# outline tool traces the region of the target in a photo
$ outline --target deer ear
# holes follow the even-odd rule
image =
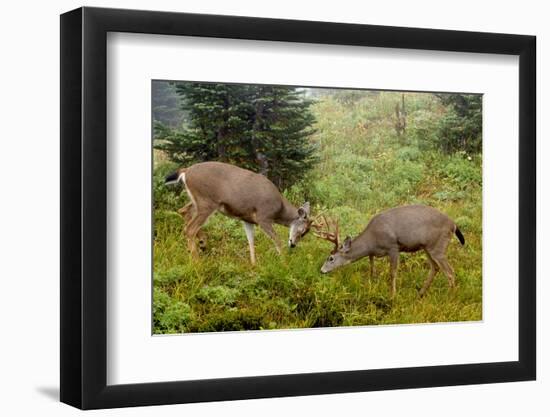
[[[344,241],[342,245],[342,252],[346,253],[347,252],[351,249],[351,244],[352,240],[350,236],[347,236]]]
[[[309,216],[310,212],[310,204],[309,202],[305,202],[298,210],[298,215],[301,217],[306,218]]]

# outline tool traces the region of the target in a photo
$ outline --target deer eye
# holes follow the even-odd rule
[[[331,255],[328,260],[330,261],[328,262],[333,262],[334,260],[334,256]]]

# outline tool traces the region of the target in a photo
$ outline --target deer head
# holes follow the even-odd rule
[[[289,232],[289,247],[294,248],[300,239],[308,233],[313,222],[309,217],[310,213],[310,206],[309,202],[305,202],[297,211],[298,217],[290,223]]]
[[[317,218],[313,226],[317,230],[313,233],[318,237],[334,244],[334,248],[332,250],[330,255],[325,262],[321,270],[322,273],[327,273],[338,267],[351,262],[351,260],[348,260],[346,255],[349,251],[351,247],[351,239],[348,235],[342,245],[340,245],[339,234],[339,225],[337,220],[329,220],[323,215]]]
[[[350,236],[347,236],[342,245],[336,249],[332,251],[328,258],[326,260],[321,269],[321,273],[327,273],[337,268],[350,263],[356,259],[348,255],[352,244],[352,240]]]

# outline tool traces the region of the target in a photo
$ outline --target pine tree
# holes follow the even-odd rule
[[[438,124],[438,132],[439,143],[443,151],[449,153],[460,151],[464,151],[470,153],[480,153],[482,149],[482,95],[478,94],[435,94],[448,109],[447,112],[441,119]]]
[[[315,150],[307,138],[314,132],[312,128],[314,118],[310,110],[311,101],[305,99],[303,92],[291,87],[227,84],[193,83],[177,83],[176,90],[183,100],[182,108],[189,116],[189,123],[183,130],[176,130],[159,123],[155,126],[155,138],[156,148],[164,150],[172,160],[182,164],[189,164],[200,161],[216,160],[230,163],[267,175],[279,188],[286,188],[301,178],[315,163]]]
[[[311,102],[303,98],[303,93],[293,88],[272,86],[259,86],[256,90],[254,120],[252,132],[252,142],[257,162],[261,165],[261,172],[268,176],[273,182],[281,188],[285,188],[294,182],[294,176],[300,177],[313,166],[315,162],[314,153],[315,149],[306,138],[315,132],[312,128],[315,119],[309,109]]]
[[[177,93],[174,83],[167,81],[154,80],[152,83],[152,101],[153,121],[161,123],[172,128],[178,127],[185,119],[185,113],[180,107],[180,97]]]

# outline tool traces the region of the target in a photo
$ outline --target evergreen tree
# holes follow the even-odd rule
[[[315,119],[309,109],[311,101],[306,100],[302,91],[288,87],[226,84],[196,83],[176,83],[176,90],[182,99],[182,108],[189,114],[189,123],[183,130],[175,130],[157,122],[155,128],[155,148],[165,150],[171,159],[184,165],[200,161],[216,160],[230,163],[267,175],[279,188],[286,188],[301,178],[315,163],[314,148],[307,139],[314,131],[311,127]]]
[[[470,153],[477,153],[481,152],[482,144],[482,95],[476,94],[437,94],[437,96],[444,105],[448,107],[447,113],[441,119],[438,124],[438,136],[441,149],[448,153],[459,151],[464,151]]]
[[[152,83],[152,104],[153,120],[173,128],[180,126],[185,119],[185,114],[180,105],[180,97],[177,93],[174,83],[167,81],[154,80]]]

